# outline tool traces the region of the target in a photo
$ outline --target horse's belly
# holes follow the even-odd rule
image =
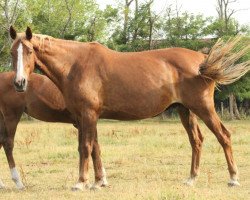
[[[142,117],[136,116],[130,113],[128,113],[120,111],[110,111],[106,110],[102,112],[100,116],[100,118],[105,119],[109,119],[124,120],[132,120],[145,119]]]
[[[148,62],[144,62],[142,65],[139,61],[139,65],[134,59],[134,63],[128,63],[120,66],[113,69],[112,73],[108,74],[107,82],[104,86],[103,97],[103,112],[101,116],[118,119],[140,119],[152,117],[162,112],[171,104],[178,100],[175,88],[175,73],[170,66],[160,60],[152,57]]]
[[[127,95],[111,98],[109,104],[104,104],[100,118],[104,118],[111,119],[128,120],[132,120],[149,118],[157,115],[163,112],[168,106],[174,102],[170,93],[161,93],[155,92],[157,93],[146,94],[148,95],[139,94],[131,96]]]

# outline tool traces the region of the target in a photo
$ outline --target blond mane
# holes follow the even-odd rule
[[[45,41],[48,40],[49,44],[50,48],[51,47],[51,43],[52,39],[55,39],[51,36],[40,34],[33,34],[33,37],[37,38],[39,41],[39,43],[38,48],[40,52],[45,52]]]

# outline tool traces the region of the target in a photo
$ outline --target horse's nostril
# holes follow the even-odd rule
[[[19,82],[15,80],[14,81],[14,85],[17,87],[19,87]]]
[[[24,78],[23,78],[21,82],[21,85],[24,86],[26,81]]]
[[[21,89],[19,88],[24,88],[26,83],[26,79],[25,78],[17,79],[15,78],[13,82],[14,82],[14,85],[15,87]]]

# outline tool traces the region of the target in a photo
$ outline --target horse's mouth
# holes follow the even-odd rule
[[[16,87],[15,85],[15,90],[18,92],[25,92],[26,90],[26,88],[24,87]]]

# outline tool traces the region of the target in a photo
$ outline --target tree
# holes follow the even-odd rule
[[[233,9],[233,4],[237,2],[237,0],[217,0],[217,4],[216,9],[218,14],[218,18],[216,19],[214,23],[211,24],[211,29],[215,30],[215,32],[218,37],[227,36],[232,36],[236,35],[240,32],[246,32],[248,28],[244,27],[240,27],[238,22],[233,18],[233,16],[238,10]],[[239,81],[231,85],[224,87],[223,88],[222,92],[225,97],[225,93],[228,97],[229,105],[230,118],[232,119],[237,118],[235,119],[240,119],[240,116],[238,108],[236,101],[236,96],[240,97],[243,94],[239,92],[241,87],[245,88],[244,87],[244,81]],[[244,42],[249,42],[250,41],[246,41]],[[243,44],[240,45],[244,45],[244,43]]]
[[[237,31],[238,23],[234,24],[231,23],[236,22],[236,21],[231,19],[233,15],[234,14],[238,11],[234,9],[231,9],[230,7],[232,4],[237,2],[237,0],[217,0],[216,11],[217,9],[218,17],[218,21],[220,25],[219,27],[218,34],[220,34],[220,36],[225,35],[232,35],[232,26],[236,26],[234,27]]]
[[[1,29],[0,34],[0,58],[1,56],[0,65],[0,71],[4,71],[9,69],[10,62],[9,53],[10,46],[11,42],[11,39],[8,33],[8,32],[10,25],[14,24],[18,24],[18,27],[22,27],[23,21],[25,21],[27,16],[25,12],[24,13],[25,7],[21,0],[1,0],[0,3],[0,13],[2,13],[0,16],[0,25]]]
[[[124,9],[124,20],[123,29],[122,36],[121,40],[123,44],[126,44],[129,40],[129,36],[128,29],[129,17],[130,7],[131,3],[135,0],[125,0]]]
[[[41,33],[50,35],[56,37],[68,39],[76,39],[82,36],[83,32],[86,32],[88,25],[93,18],[95,14],[98,9],[98,5],[96,4],[94,0],[88,0],[84,1],[78,0],[65,0],[61,1],[53,0],[25,0],[30,12],[29,15],[32,20],[33,29]]]
[[[208,30],[209,23],[211,22],[211,18],[206,18],[202,15],[197,15],[191,14],[187,12],[181,12],[181,11],[177,5],[175,10],[172,9],[172,6],[169,6],[166,10],[165,16],[164,18],[166,19],[163,28],[163,30],[165,34],[166,39],[165,39],[167,47],[168,46],[174,46],[183,47],[195,50],[199,50],[203,48],[204,47],[210,46],[212,45],[212,41],[203,39],[203,38],[211,33]]]

